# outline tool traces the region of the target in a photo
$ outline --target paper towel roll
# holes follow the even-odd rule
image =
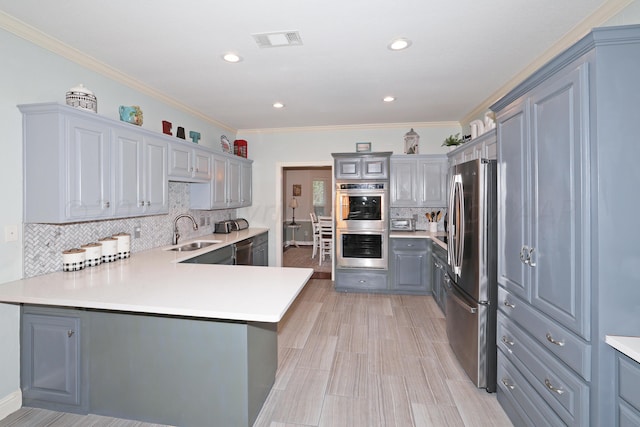
[[[117,243],[117,239],[110,237],[106,237],[98,240],[102,246],[101,251],[102,249],[102,262],[112,262],[117,260],[118,258]]]
[[[63,256],[63,271],[69,272],[72,271],[78,271],[83,269],[85,265],[85,250],[83,249],[73,248],[75,249],[66,250],[62,252]]]
[[[90,267],[100,265],[102,260],[102,245],[99,243],[90,243],[81,246],[81,249],[85,249],[85,266]]]
[[[117,240],[117,250],[119,258],[120,259],[130,258],[130,234],[126,233],[118,233],[111,236]]]

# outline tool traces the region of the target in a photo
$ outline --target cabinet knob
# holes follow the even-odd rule
[[[146,204],[146,206],[151,206],[151,202],[149,201],[147,201]]]
[[[514,342],[510,340],[509,339],[507,336],[502,336],[501,341],[502,339],[502,342],[510,346],[514,346]]]
[[[513,308],[511,309],[515,308],[515,305],[511,303],[506,299],[505,299],[503,303],[506,307]]]
[[[110,203],[109,201],[105,201],[103,205],[105,207],[103,208],[108,208],[110,207]]]
[[[504,378],[501,381],[507,389],[513,390],[515,387],[508,379]]]
[[[142,207],[146,204],[145,203],[144,201],[140,201],[139,204],[140,207]]]
[[[74,330],[69,330],[68,329],[67,334],[69,338],[73,336],[75,332]]]
[[[366,283],[366,280],[359,280],[359,283]]]

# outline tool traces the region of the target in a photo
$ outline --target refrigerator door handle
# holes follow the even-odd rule
[[[451,185],[449,210],[451,219],[450,221],[448,245],[449,259],[454,274],[460,275],[461,271],[463,250],[464,250],[464,204],[462,175],[458,174],[453,176]]]
[[[464,301],[456,295],[455,291],[450,293],[449,292],[448,296],[451,297],[453,302],[454,302],[466,311],[472,314],[476,314],[477,312],[477,308],[469,305]]]

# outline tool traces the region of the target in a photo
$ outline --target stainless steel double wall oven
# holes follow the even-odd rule
[[[344,182],[336,181],[336,210],[335,214],[336,236],[336,268],[361,268],[388,269],[388,199],[389,195],[388,186],[388,181],[354,181]]]

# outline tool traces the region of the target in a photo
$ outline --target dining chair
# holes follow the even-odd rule
[[[333,257],[333,227],[331,221],[319,221],[320,233],[320,244],[319,265],[321,266],[326,254],[331,258]]]
[[[313,237],[313,243],[312,260],[316,255],[320,247],[320,228],[318,218],[314,212],[310,212],[311,221]]]

